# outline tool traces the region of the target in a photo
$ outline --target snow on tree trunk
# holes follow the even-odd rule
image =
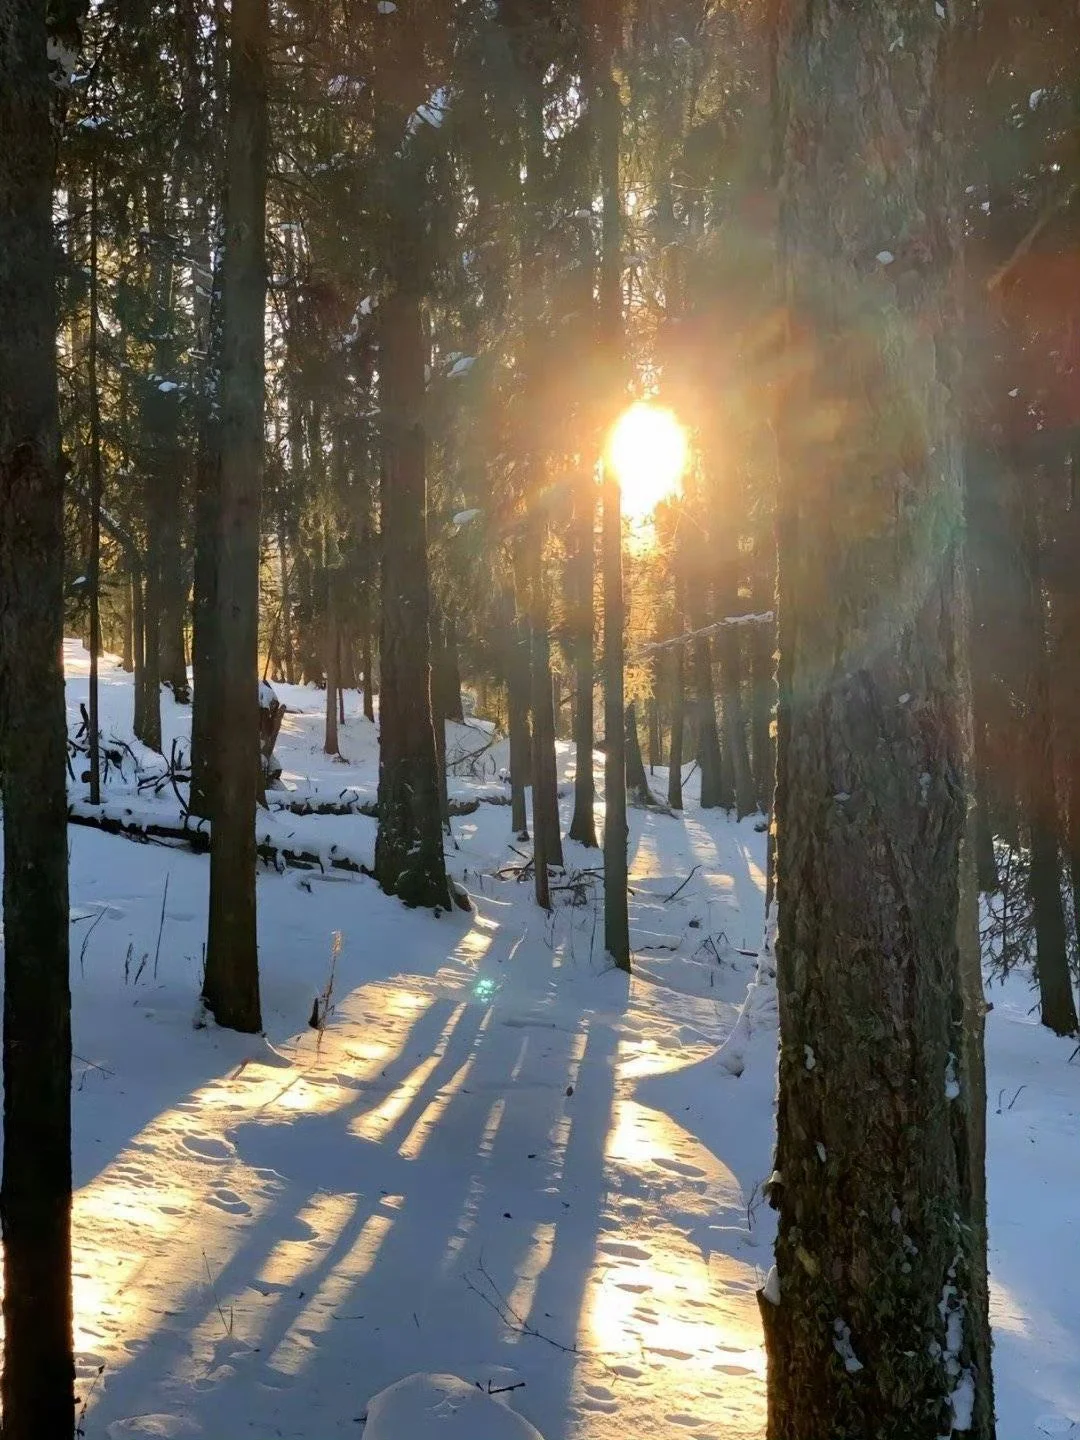
[[[776,1171],[770,1194],[779,1210],[775,1281],[760,1299],[769,1356],[769,1440],[935,1440],[959,1430],[983,1440],[993,1435],[983,1220],[977,1188],[981,1054],[957,947],[967,730],[961,658],[961,461],[953,405],[953,211],[942,125],[942,63],[949,23],[943,7],[890,0],[854,8],[840,0],[794,0],[784,11],[778,50],[778,138],[782,160],[781,252],[795,370],[781,404],[779,521],[781,666],[777,808],[778,985],[781,1037]]]

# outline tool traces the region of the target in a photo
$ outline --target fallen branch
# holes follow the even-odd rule
[[[701,868],[701,864],[696,864],[681,884],[670,894],[663,898],[662,903],[666,904],[674,900],[689,883],[692,878]]]
[[[335,799],[322,799],[317,795],[303,793],[292,796],[287,792],[271,791],[267,797],[268,808],[274,812],[289,813],[298,816],[333,816],[344,817],[358,815],[378,819],[378,801],[361,798],[359,794],[342,791]],[[481,803],[504,804],[502,797],[482,797],[469,800],[451,799],[449,803],[449,815],[453,818],[474,814],[478,811]]]

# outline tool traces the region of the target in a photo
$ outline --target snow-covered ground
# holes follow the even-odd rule
[[[514,874],[508,808],[487,804],[455,822],[451,869],[473,899],[472,915],[407,912],[365,879],[334,872],[268,872],[258,879],[265,1043],[195,1026],[205,924],[206,857],[72,827],[77,1345],[86,1437],[326,1437],[367,1433],[371,1440],[526,1440],[617,1440],[644,1435],[759,1440],[764,1428],[764,1357],[754,1292],[771,1265],[772,1218],[758,1188],[770,1171],[776,1034],[766,1022],[738,1039],[742,1076],[718,1057],[754,972],[763,923],[763,836],[695,805],[682,817],[631,811],[633,981],[604,966],[594,853],[568,846],[568,884],[554,918],[543,916]],[[1080,1432],[1079,1065],[1028,1016],[1029,993],[1020,981],[993,996],[989,1133],[998,1400],[1002,1440]],[[278,749],[290,785],[375,795],[376,735],[350,692],[339,763],[321,755],[321,694],[279,686],[289,710]],[[272,823],[308,848],[371,858],[376,822],[365,817],[277,816]],[[104,664],[103,729],[130,740],[131,681]],[[499,793],[499,749],[451,787],[458,796]],[[86,691],[86,652],[67,646],[72,723]],[[474,728],[449,727],[449,751],[467,755],[485,742]],[[190,715],[164,697],[166,740],[185,733]],[[324,1031],[307,1028],[314,1000],[329,989],[331,1014]],[[177,807],[170,788],[155,803]]]

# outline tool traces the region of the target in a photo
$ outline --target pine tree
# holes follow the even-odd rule
[[[778,983],[782,1040],[774,1201],[780,1210],[775,1273],[760,1296],[769,1356],[769,1440],[932,1440],[959,1429],[976,1437],[993,1436],[984,1220],[976,1187],[981,1061],[971,1007],[982,999],[962,983],[958,936],[966,748],[960,540],[961,464],[953,397],[953,196],[940,134],[947,19],[894,0],[854,11],[838,0],[799,0],[783,9],[778,48],[778,141],[783,159],[781,245],[793,330],[806,366],[784,397],[779,525],[781,670],[777,807]],[[819,417],[840,404],[845,422],[830,431]]]
[[[264,459],[264,314],[266,287],[265,233],[268,130],[267,105],[267,60],[269,21],[267,0],[234,0],[231,22],[229,102],[222,285],[220,428],[218,470],[216,580],[216,720],[209,919],[204,997],[218,1024],[250,1033],[261,1030],[257,940],[255,814],[261,786],[258,737],[258,630],[260,498]]]
[[[71,1036],[69,979],[65,704],[62,665],[63,609],[63,480],[60,462],[56,345],[57,323],[53,193],[56,145],[51,122],[55,80],[66,83],[80,43],[80,6],[46,6],[42,0],[9,0],[0,7],[0,417],[0,773],[3,783],[4,1016],[3,1021],[4,1142],[0,1212],[4,1249],[4,1365],[0,1386],[4,1435],[12,1440],[70,1440],[75,1415],[70,1226],[72,1187],[70,1132]]]

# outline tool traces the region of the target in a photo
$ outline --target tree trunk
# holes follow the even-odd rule
[[[595,677],[594,641],[595,530],[596,493],[593,476],[587,472],[581,478],[576,491],[573,531],[573,562],[567,585],[571,610],[570,618],[575,691],[573,702],[573,736],[575,751],[574,809],[568,837],[590,848],[596,848],[594,753],[594,699]]]
[[[293,611],[286,516],[282,513],[279,517],[278,530],[281,600],[281,623],[283,672],[286,683],[291,685],[295,683],[295,667],[293,647]]]
[[[134,569],[130,578],[134,659],[133,682],[133,732],[136,737],[141,737],[145,729],[146,694],[145,683],[145,607],[142,575]]]
[[[509,592],[504,601],[506,618],[507,654],[508,717],[511,791],[511,827],[518,840],[529,840],[525,791],[532,781],[532,745],[529,718],[531,665],[528,630],[523,619],[517,615],[514,596]]]
[[[220,701],[221,662],[218,623],[218,553],[221,524],[221,429],[216,388],[221,359],[221,276],[219,259],[215,264],[208,327],[207,347],[208,357],[200,400],[198,444],[195,478],[195,512],[192,659],[194,686],[192,710],[190,808],[193,815],[213,820],[218,759],[213,748],[222,724],[217,714]]]
[[[122,672],[133,674],[135,666],[132,583],[130,576],[125,575],[122,589],[121,610]]]
[[[720,691],[723,732],[722,757],[730,772],[730,779],[724,791],[733,801],[737,818],[741,819],[754,812],[756,804],[742,700],[742,633],[740,627],[728,626],[720,630],[718,640],[720,668]],[[717,619],[733,615],[738,607],[737,554],[730,531],[725,525],[724,536],[718,547],[722,551],[717,594]]]
[[[779,513],[781,664],[777,806],[778,983],[781,1038],[774,1202],[780,1209],[775,1271],[760,1296],[768,1350],[768,1436],[777,1440],[935,1440],[958,1429],[978,1440],[994,1435],[983,1233],[971,1178],[978,1164],[981,1053],[958,943],[967,723],[962,682],[961,459],[952,401],[954,211],[940,135],[947,22],[938,13],[889,0],[854,9],[842,0],[797,0],[786,10],[777,57],[783,287],[803,366],[782,397]],[[884,237],[918,236],[917,259],[875,262]],[[845,418],[831,438],[813,418],[838,406]]]
[[[396,283],[383,303],[380,362],[384,458],[381,487],[382,571],[379,821],[374,868],[382,888],[413,906],[449,907],[449,891],[443,855],[439,776],[431,697],[430,642],[430,600],[427,541],[426,443],[424,427],[424,348],[419,297],[408,264],[410,246],[399,255]]]
[[[71,1036],[69,983],[65,701],[62,665],[64,527],[56,368],[56,284],[53,215],[54,146],[45,5],[37,0],[11,0],[0,9],[0,430],[0,772],[3,776],[4,877],[3,1162],[0,1209],[4,1256],[2,1409],[4,1440],[71,1440],[74,1418],[70,1219],[72,1188],[70,1149]],[[71,30],[60,38],[70,50],[79,44]]]
[[[1078,1025],[1069,965],[1067,933],[1061,889],[1060,814],[1057,793],[1046,620],[1037,514],[1028,476],[1015,480],[1025,585],[1025,626],[1027,660],[1025,720],[1027,760],[1026,794],[1030,841],[1029,883],[1036,941],[1036,966],[1042,1023],[1059,1035],[1075,1035]]]
[[[98,282],[99,278],[98,255],[99,216],[98,193],[98,158],[96,141],[91,165],[89,323],[88,368],[91,491],[90,498],[90,537],[88,575],[89,605],[89,649],[88,738],[90,778],[89,800],[94,806],[101,803],[101,760],[99,702],[99,660],[101,652],[101,515],[103,482],[98,369]]]
[[[758,808],[767,815],[771,809],[775,775],[775,746],[772,730],[773,711],[776,691],[775,663],[776,633],[774,624],[753,624],[750,637],[752,702],[751,727],[751,747],[754,787]],[[770,588],[767,605],[759,598],[754,608],[761,613],[772,609],[775,599]]]
[[[216,760],[211,848],[209,924],[203,997],[219,1025],[252,1033],[261,1030],[256,912],[255,812],[262,782],[259,746],[258,639],[260,508],[264,455],[264,314],[266,287],[267,56],[269,29],[267,0],[233,0],[224,218],[225,235],[222,282],[222,346],[219,493],[219,544],[217,552],[217,647],[219,662],[213,743]]]
[[[526,542],[534,548],[531,557],[529,633],[531,645],[532,778],[533,812],[534,876],[537,903],[546,909],[550,908],[548,867],[563,865],[558,796],[547,593],[543,569],[543,534],[540,530]]]
[[[627,893],[628,870],[624,676],[625,660],[625,602],[623,583],[621,495],[617,478],[606,455],[602,475],[602,560],[604,664],[605,769],[604,884],[605,950],[617,968],[630,972],[631,962]],[[622,23],[622,4],[615,0],[590,0],[587,11],[592,51],[592,97],[602,209],[602,233],[598,291],[598,340],[604,404],[612,421],[625,390],[623,378],[623,324],[621,278],[623,239],[622,201],[620,188],[621,108],[615,63]]]
[[[363,714],[369,721],[374,722],[374,670],[372,636],[372,622],[370,588],[370,582],[365,578],[360,607],[361,643],[361,682],[363,694]]]
[[[645,769],[639,740],[636,707],[630,702],[625,711],[626,761],[626,780],[627,790],[634,803],[640,806],[655,804],[655,799],[650,789]]]
[[[655,687],[659,679],[654,666],[654,690],[647,700],[647,723],[649,766],[649,773],[654,775],[656,767],[663,765],[663,758],[659,703]]]
[[[683,810],[682,777],[685,703],[684,660],[685,646],[680,644],[672,647],[671,684],[671,701],[670,705],[671,727],[669,754],[668,804],[674,811]]]
[[[324,753],[331,756],[339,756],[338,712],[340,669],[340,645],[336,593],[336,568],[327,567],[325,571],[326,587],[326,612],[325,645],[326,687]],[[325,545],[324,552],[331,547]]]

